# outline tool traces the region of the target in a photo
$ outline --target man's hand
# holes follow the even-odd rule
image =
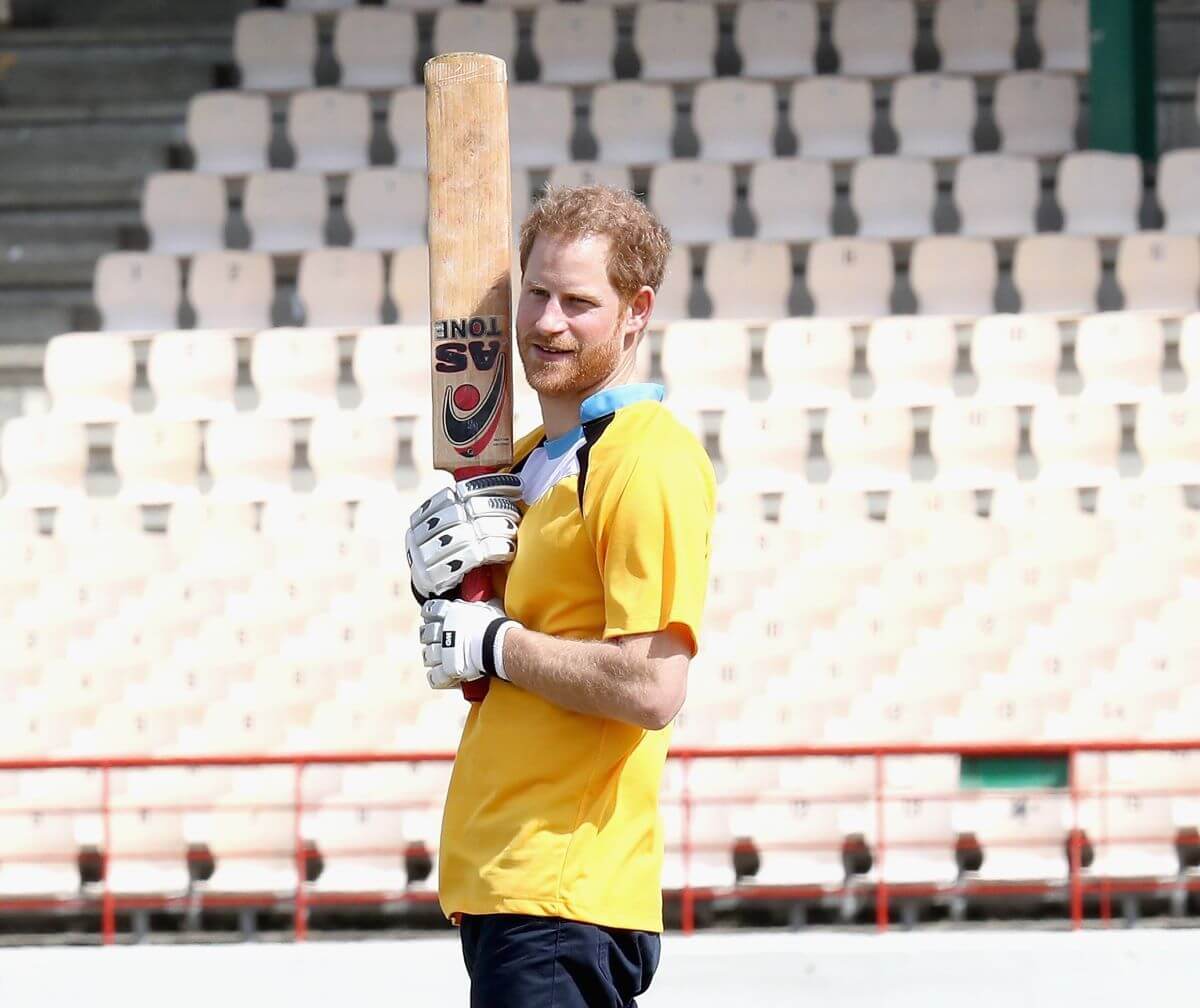
[[[463,480],[433,495],[413,513],[406,537],[406,550],[414,589],[422,600],[445,593],[459,584],[466,573],[483,565],[510,562],[515,553],[517,530],[521,515],[515,502],[521,495],[520,477],[508,474],[493,474]]]
[[[487,602],[472,602],[432,599],[422,605],[420,636],[429,685],[435,689],[450,689],[483,676],[494,676],[508,680],[503,668],[503,640],[508,630],[521,624],[508,618],[498,600]]]

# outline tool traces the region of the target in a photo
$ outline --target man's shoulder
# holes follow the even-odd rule
[[[711,463],[699,438],[668,407],[657,401],[646,401],[629,405],[618,410],[590,449],[590,482],[593,476],[620,480],[638,467],[696,468],[708,478],[712,478]]]

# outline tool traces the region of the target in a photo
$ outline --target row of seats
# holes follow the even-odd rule
[[[386,280],[384,253],[366,249],[318,248],[300,255],[296,292],[307,326],[364,326],[382,323],[385,297],[389,297],[400,323],[416,324],[428,319],[428,252],[422,244],[394,251]],[[785,242],[735,239],[708,245],[699,286],[707,295],[711,317],[728,319],[781,319],[792,314],[797,271],[792,251]],[[897,272],[893,248],[886,239],[849,237],[815,239],[804,255],[803,283],[817,316],[871,318],[890,314]],[[920,315],[983,316],[996,312],[1000,267],[996,246],[987,239],[935,235],[914,242],[906,274]],[[1103,269],[1101,248],[1096,238],[1044,233],[1017,240],[1010,273],[1024,313],[1086,313],[1098,310]],[[102,255],[96,264],[93,290],[104,330],[149,331],[177,328],[183,301],[182,264],[174,255],[120,251]],[[209,251],[192,257],[187,273],[187,299],[199,328],[263,329],[269,326],[275,293],[274,264],[267,252]],[[1193,236],[1147,232],[1123,237],[1117,249],[1115,278],[1127,310],[1180,313],[1196,310],[1200,296],[1200,242]],[[657,323],[688,318],[696,311],[692,249],[678,244],[672,251],[654,309]],[[513,268],[514,285],[519,283],[519,268]]]
[[[717,5],[643,1],[634,7],[632,42],[643,79],[701,79],[715,75],[719,33]],[[618,32],[613,12],[602,4],[542,5],[534,12],[531,41],[541,81],[588,84],[613,79]],[[819,35],[817,3],[806,0],[745,0],[735,6],[734,41],[744,76],[774,78],[814,74]],[[880,77],[911,72],[918,28],[916,5],[909,0],[840,0],[832,8],[831,36],[841,74]],[[311,86],[319,51],[317,22],[305,12],[255,11],[244,12],[235,24],[234,49],[243,88],[281,90]],[[339,14],[333,31],[333,52],[346,86],[389,87],[412,82],[419,43],[414,15],[395,9],[352,8]],[[941,0],[934,9],[933,36],[944,71],[991,74],[1014,69],[1020,14],[1013,0]],[[518,47],[518,22],[512,10],[473,6],[439,10],[433,24],[433,52],[487,52],[515,66]],[[1087,0],[1041,0],[1036,8],[1035,33],[1046,69],[1082,71],[1088,64]]]
[[[865,360],[872,404],[926,406],[948,400],[971,381],[958,367],[959,338],[955,324],[943,317],[898,316],[875,320],[865,334]],[[676,404],[704,410],[724,410],[751,398],[753,343],[745,326],[720,322],[676,322],[642,349],[635,377],[650,378],[656,348],[662,378]],[[967,349],[978,403],[1025,406],[1058,397],[1062,350],[1059,329],[1049,317],[1002,315],[981,318],[972,328]],[[854,393],[856,339],[846,321],[793,319],[772,323],[763,335],[762,364],[771,403],[787,402],[798,409],[819,409],[849,401]],[[234,411],[238,360],[237,337],[228,330],[177,330],[156,333],[150,340],[146,372],[156,415],[165,419],[207,420]],[[1074,363],[1082,380],[1082,399],[1121,404],[1156,398],[1164,391],[1166,344],[1162,322],[1148,314],[1115,312],[1082,317],[1074,335]],[[45,352],[44,381],[55,417],[82,423],[107,423],[131,414],[136,372],[134,346],[119,334],[75,333],[52,337]],[[338,406],[342,350],[335,330],[281,328],[260,331],[250,343],[250,373],[261,413],[283,417],[306,417]],[[351,371],[362,409],[379,415],[414,416],[429,412],[429,351],[427,331],[421,326],[362,327],[354,334]],[[1200,390],[1200,313],[1183,320],[1177,345],[1189,398]],[[534,418],[532,390],[518,377],[514,385],[518,413]]]
[[[292,489],[295,448],[289,421],[268,412],[217,416],[203,429],[194,421],[139,415],[117,420],[111,449],[122,497],[142,503],[163,503],[198,493],[202,457],[211,482],[209,492],[219,498],[261,500]],[[359,410],[338,410],[312,390],[292,387],[264,393],[264,405],[286,413],[317,413],[308,432],[308,459],[319,494],[350,501],[397,488],[398,438],[392,418]],[[907,406],[854,401],[830,407],[819,432],[832,486],[881,491],[911,483],[916,428]],[[937,486],[988,489],[1018,481],[1020,426],[1015,406],[949,397],[933,406],[929,434]],[[1029,428],[1038,481],[1069,486],[1098,486],[1120,478],[1122,425],[1117,406],[1102,401],[1067,397],[1042,401],[1033,410]],[[721,456],[728,481],[760,493],[779,492],[807,480],[810,443],[809,421],[804,407],[770,402],[730,405],[721,420]],[[49,508],[85,494],[89,446],[84,426],[54,417],[12,418],[0,431],[0,468],[6,479],[5,501]],[[1200,483],[1200,399],[1177,396],[1146,398],[1137,409],[1134,434],[1145,480],[1175,485]],[[432,479],[430,422],[427,413],[418,417],[410,440],[417,476],[425,485]],[[698,414],[686,405],[678,407],[681,419],[702,435]],[[519,429],[532,427],[528,408]]]
[[[898,153],[921,157],[952,158],[974,153],[978,106],[975,83],[969,78],[934,74],[901,77],[892,87],[889,119],[899,139]],[[777,155],[780,102],[774,86],[765,82],[719,79],[698,84],[691,102],[691,119],[703,159],[746,163]],[[601,85],[591,94],[589,124],[600,163],[647,164],[672,158],[678,131],[675,96],[669,85],[626,81]],[[1077,83],[1067,75],[1029,71],[1005,75],[996,83],[991,107],[1003,153],[1051,158],[1074,149],[1079,106]],[[832,76],[798,80],[788,91],[787,123],[796,137],[799,155],[810,158],[849,159],[871,155],[877,108],[869,82]],[[367,166],[374,129],[370,97],[362,91],[321,88],[297,92],[288,99],[286,132],[301,170],[346,171]],[[192,96],[185,129],[199,171],[235,174],[265,169],[272,135],[271,105],[266,95],[217,90]],[[509,89],[510,146],[515,164],[550,167],[570,160],[576,126],[574,100],[568,87],[516,84]],[[425,168],[425,92],[421,86],[392,91],[386,116],[387,134],[399,166]]]
[[[849,174],[849,201],[860,236],[905,239],[933,234],[939,191],[938,173],[932,160],[902,156],[870,156],[853,161]],[[968,236],[1015,237],[1036,233],[1043,184],[1033,158],[988,154],[965,157],[955,166],[950,194],[959,218],[957,232]],[[757,237],[800,242],[832,235],[837,187],[830,162],[804,159],[771,159],[752,163],[747,178],[747,201]],[[1067,154],[1059,164],[1055,192],[1066,233],[1105,236],[1136,233],[1144,196],[1141,163],[1137,156],[1089,151]],[[220,176],[191,172],[161,172],[148,175],[142,193],[142,219],[149,233],[151,251],[185,255],[225,247],[229,210],[228,192]],[[719,162],[677,160],[657,163],[650,172],[647,201],[678,243],[721,241],[733,237],[738,185],[734,168]],[[330,202],[327,181],[318,174],[280,170],[250,173],[240,193],[252,249],[290,251],[325,244]],[[424,172],[414,169],[375,167],[356,169],[347,178],[342,199],[353,247],[385,250],[425,243],[428,190]],[[1167,233],[1193,234],[1200,222],[1200,150],[1181,150],[1165,155],[1157,172],[1157,195]],[[588,181],[630,188],[630,174],[624,166],[569,163],[550,172],[549,185]],[[518,228],[532,198],[529,174],[518,167],[512,174],[514,228]]]

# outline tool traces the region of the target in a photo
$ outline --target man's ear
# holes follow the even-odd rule
[[[626,348],[632,345],[627,341],[632,337],[638,339],[647,326],[655,304],[655,294],[652,288],[648,286],[643,286],[635,294],[628,304],[627,308],[626,329]]]

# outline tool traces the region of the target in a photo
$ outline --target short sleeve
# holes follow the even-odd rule
[[[589,488],[585,516],[597,553],[598,566],[604,586],[605,639],[661,631],[673,625],[689,639],[693,655],[697,650],[707,588],[711,532],[715,507],[715,484],[710,461],[689,432],[678,438],[666,438],[639,452],[635,460],[617,468],[604,488]]]

